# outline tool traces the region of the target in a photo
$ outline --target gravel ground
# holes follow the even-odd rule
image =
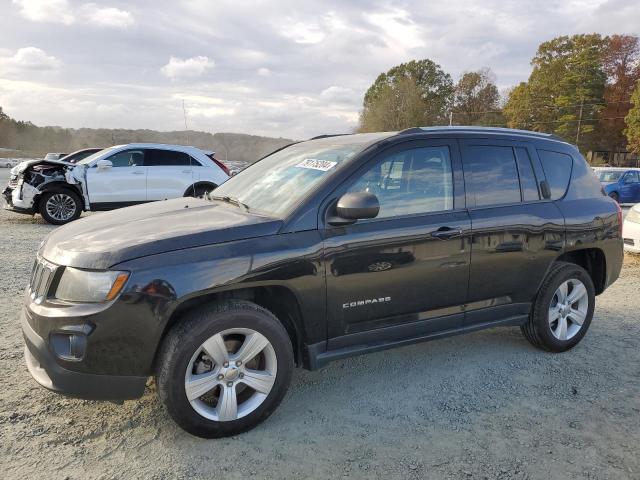
[[[38,219],[2,211],[0,215],[0,332],[0,369],[3,373],[0,394],[0,469],[3,478],[203,478],[418,478],[525,479],[574,478],[605,479],[640,479],[640,327],[638,321],[640,278],[640,259],[628,257],[620,280],[599,298],[591,331],[577,348],[564,354],[546,354],[531,347],[516,328],[496,329],[339,361],[318,372],[296,371],[289,393],[274,415],[253,431],[228,439],[204,441],[186,434],[173,424],[159,403],[152,384],[142,399],[121,405],[68,399],[39,388],[28,374],[22,356],[22,339],[17,319],[34,254],[43,236],[53,228]]]

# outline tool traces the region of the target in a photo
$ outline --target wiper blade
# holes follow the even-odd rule
[[[210,195],[209,198],[216,200],[223,201],[223,202],[238,206],[240,208],[246,212],[250,211],[249,210],[249,206],[242,202],[236,197],[228,196],[218,196]]]

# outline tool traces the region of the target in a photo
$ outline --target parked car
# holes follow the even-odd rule
[[[59,160],[68,155],[67,153],[47,153],[43,159],[46,160]]]
[[[101,150],[75,163],[59,160],[35,160],[21,163],[11,171],[9,183],[3,194],[5,208],[21,213],[34,214],[39,212],[48,223],[59,225],[77,219],[83,211],[109,210],[135,204],[186,196],[204,196],[229,178],[220,165],[209,158],[197,148],[177,145],[145,144],[140,143],[116,146]]]
[[[1,165],[6,168],[11,168],[19,164],[22,160],[23,159],[7,158],[4,158],[0,159],[0,165]]]
[[[275,152],[232,177],[207,198],[182,198],[96,215],[52,231],[40,247],[21,314],[28,370],[41,385],[67,395],[100,400],[134,399],[142,395],[149,376],[155,377],[158,394],[172,418],[184,429],[203,438],[233,435],[251,428],[269,416],[284,397],[295,364],[313,370],[345,357],[497,326],[520,326],[526,339],[541,350],[562,353],[581,342],[592,320],[596,297],[618,278],[623,259],[621,208],[605,194],[578,149],[551,135],[506,129],[445,127],[327,137],[291,145]]]
[[[87,148],[78,150],[59,159],[63,161],[71,163],[76,163],[83,159],[100,151],[104,148],[95,148]]]
[[[605,168],[597,171],[596,173],[606,194],[608,195],[619,203],[636,203],[640,202],[640,169],[616,168]]]
[[[624,221],[623,228],[623,234],[624,250],[634,253],[640,253],[640,203],[638,203],[629,210]]]

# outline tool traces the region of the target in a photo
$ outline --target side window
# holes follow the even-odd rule
[[[536,201],[540,199],[537,181],[531,162],[529,155],[526,149],[522,147],[516,147],[515,150],[522,194],[523,201]]]
[[[114,167],[121,167],[144,166],[144,161],[145,155],[143,150],[127,150],[116,153],[106,159],[111,161]]]
[[[518,203],[521,201],[520,185],[516,161],[512,147],[480,145],[467,147],[463,158],[465,179],[466,186],[471,195],[475,197],[475,203],[477,207],[494,205]]]
[[[347,192],[367,191],[376,195],[380,203],[380,212],[376,218],[385,218],[397,216],[435,212],[453,209],[453,186],[451,161],[448,146],[416,148],[396,153],[383,159],[375,164],[352,184]]]
[[[639,177],[638,172],[634,171],[631,171],[626,173],[624,178],[623,181],[625,183],[637,183],[640,181]]]
[[[557,152],[545,150],[538,150],[542,166],[551,190],[551,199],[555,200],[563,197],[567,189],[571,174],[573,159],[569,155]]]
[[[169,150],[149,149],[146,151],[147,155],[145,166],[187,166],[192,165],[191,158],[187,153]]]

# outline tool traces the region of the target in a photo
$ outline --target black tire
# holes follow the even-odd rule
[[[190,196],[196,198],[203,198],[207,194],[212,192],[216,187],[213,185],[198,185],[200,186],[190,187],[188,191],[189,193],[185,196]]]
[[[269,417],[281,402],[288,388],[292,376],[294,361],[293,351],[290,339],[285,329],[276,317],[264,308],[247,301],[227,301],[200,308],[190,312],[171,329],[163,341],[158,358],[156,381],[159,396],[169,414],[178,425],[189,433],[204,438],[217,438],[239,434],[254,427]],[[218,333],[233,328],[246,328],[254,330],[267,338],[275,352],[277,360],[277,372],[273,386],[267,396],[257,408],[247,415],[237,419],[228,421],[215,421],[201,415],[193,408],[186,395],[185,384],[185,375],[190,361],[195,353],[205,341]]]
[[[608,195],[613,199],[618,203],[619,203],[619,196],[617,192],[613,192]]]
[[[47,191],[41,195],[38,204],[40,214],[47,223],[55,225],[63,225],[79,218],[82,212],[82,200],[75,192],[65,189],[59,189],[57,190]],[[47,205],[50,199],[51,199],[57,196],[61,196],[68,200],[73,207],[72,211],[67,215],[62,218],[57,218],[48,211]]]
[[[534,346],[542,350],[553,352],[562,352],[570,349],[579,343],[586,333],[593,317],[595,302],[595,289],[590,275],[581,267],[575,264],[563,262],[556,262],[551,268],[542,284],[535,301],[527,323],[521,329],[526,339]],[[574,279],[579,280],[585,287],[588,300],[588,307],[585,318],[578,332],[572,337],[566,340],[561,340],[554,336],[549,320],[549,309],[559,286],[565,282]]]

